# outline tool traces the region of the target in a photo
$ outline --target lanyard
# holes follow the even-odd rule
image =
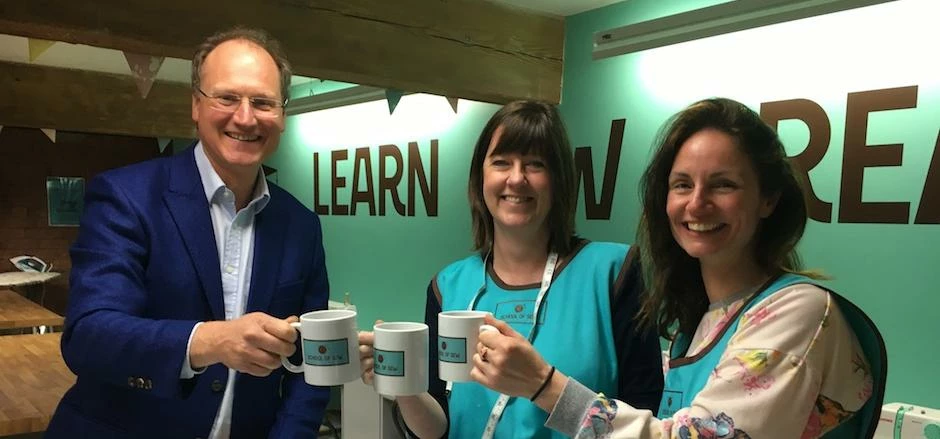
[[[531,343],[534,338],[542,302],[549,289],[553,276],[558,257],[557,253],[551,252],[548,257],[544,270],[539,292],[536,299],[533,315],[533,321],[527,339]],[[488,421],[481,439],[491,439],[495,432],[496,426],[501,417],[510,397],[504,394],[501,394],[494,405],[489,416]],[[468,306],[468,310],[473,310],[476,304],[486,289],[486,273],[487,261],[489,253],[483,263],[483,282],[480,288]],[[452,383],[448,383],[449,388]]]

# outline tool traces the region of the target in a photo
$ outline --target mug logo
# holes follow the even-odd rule
[[[307,365],[316,366],[336,366],[349,364],[350,361],[348,351],[349,346],[346,338],[332,340],[319,340],[303,339],[303,347],[304,361]]]
[[[438,358],[440,362],[453,363],[467,363],[467,338],[439,336],[440,348],[438,351]]]
[[[659,408],[658,415],[659,418],[672,417],[677,411],[677,406],[681,406],[683,402],[683,392],[679,391],[669,390],[668,389],[663,391],[663,397]]]
[[[513,328],[524,334],[527,332],[533,321],[535,310],[535,300],[512,300],[503,302],[497,303],[494,315],[497,319],[502,320],[512,325],[517,325]],[[545,301],[542,305],[542,309],[539,314],[538,325],[542,325],[549,310],[549,301]]]
[[[397,377],[405,377],[405,364],[404,351],[387,351],[378,349],[374,349],[374,356],[375,360],[373,368],[375,374],[379,375]]]

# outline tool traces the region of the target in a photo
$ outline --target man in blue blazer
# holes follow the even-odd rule
[[[78,381],[61,400],[46,435],[51,438],[274,438],[315,437],[328,399],[328,389],[306,385],[302,375],[292,375],[280,367],[280,357],[294,354],[297,335],[290,324],[301,313],[327,307],[328,285],[319,219],[287,192],[265,181],[260,163],[276,150],[284,124],[291,69],[272,38],[260,31],[237,29],[209,37],[194,56],[192,112],[200,142],[179,154],[103,173],[89,182],[80,233],[71,250],[70,294],[61,352]]]

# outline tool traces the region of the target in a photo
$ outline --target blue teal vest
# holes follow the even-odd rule
[[[873,395],[854,416],[825,435],[825,439],[870,438],[874,433],[883,400],[887,361],[883,340],[873,323],[862,311],[849,301],[808,277],[787,273],[780,276],[765,289],[754,296],[738,311],[733,321],[729,323],[719,339],[705,355],[693,361],[675,366],[671,366],[666,376],[665,386],[658,414],[659,419],[670,418],[679,409],[690,406],[693,399],[701,391],[726,349],[730,339],[736,331],[741,317],[744,313],[765,298],[786,287],[797,284],[812,284],[829,291],[836,300],[842,313],[857,336],[871,366],[874,382]],[[670,349],[671,362],[683,358],[688,351],[692,335],[678,334]]]
[[[543,302],[533,344],[541,355],[561,372],[606,395],[616,395],[618,372],[612,330],[610,303],[610,290],[618,277],[628,249],[627,245],[608,243],[588,243],[556,274]],[[449,398],[449,438],[480,438],[491,410],[500,395],[476,383],[454,383]],[[474,309],[492,312],[495,317],[505,321],[524,336],[529,333],[538,285],[530,285],[517,290],[497,283],[487,274],[485,290]],[[442,298],[442,311],[466,309],[484,280],[484,265],[478,254],[449,265],[437,275],[437,282]],[[560,434],[544,427],[548,415],[526,398],[511,398],[495,431],[494,438],[563,438]]]

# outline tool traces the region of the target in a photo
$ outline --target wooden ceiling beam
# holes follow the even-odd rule
[[[153,137],[195,138],[195,125],[191,118],[191,94],[189,84],[155,81],[146,99],[142,98],[132,77],[120,75],[16,63],[0,62],[0,125],[39,128],[53,128],[58,130]]]
[[[237,0],[221,3],[184,0],[94,0],[80,3],[73,0],[0,0],[0,29],[9,34],[110,48],[145,54],[190,59],[198,43],[211,33],[238,24],[266,29],[281,41],[297,75],[498,103],[521,98],[536,98],[556,103],[560,101],[564,28],[564,18],[538,15],[479,0],[272,0],[260,3],[253,0]]]

